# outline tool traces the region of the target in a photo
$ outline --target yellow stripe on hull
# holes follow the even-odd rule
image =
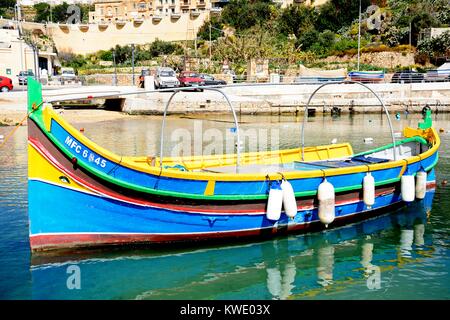
[[[28,175],[29,179],[34,179],[48,182],[57,185],[64,187],[70,186],[73,190],[74,189],[85,192],[91,192],[91,191],[78,183],[65,174],[63,171],[57,168],[52,164],[30,143],[28,143]]]
[[[109,160],[135,170],[165,177],[191,180],[224,181],[261,181],[267,178],[266,174],[258,173],[215,173],[200,171],[182,171],[171,169],[160,169],[158,157],[121,157],[101,147],[82,134],[58,115],[49,104],[43,108],[43,115],[45,126],[51,130],[51,121],[55,121],[88,148]],[[388,169],[405,166],[405,160],[398,160],[375,164],[341,168],[331,168],[323,170],[295,171],[283,173],[286,179],[295,179],[342,175],[347,174]],[[232,166],[236,164],[237,155],[228,155],[199,156],[164,158],[163,164],[169,166],[182,163],[188,170],[198,170],[218,166]],[[301,161],[302,148],[285,150],[245,153],[241,155],[241,164],[264,164],[287,163],[295,161]],[[330,159],[344,158],[353,155],[352,147],[348,143],[322,146],[304,148],[305,161],[314,161]],[[415,156],[405,159],[408,164],[414,163],[433,155],[438,149],[440,145],[439,137],[434,129],[430,128],[425,130],[405,131],[406,136],[416,133],[426,139],[434,145],[420,156]],[[270,180],[279,178],[278,173],[269,174]],[[207,193],[212,192],[207,189]]]

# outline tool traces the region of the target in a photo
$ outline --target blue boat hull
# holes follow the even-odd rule
[[[251,236],[263,236],[325,229],[319,219],[316,207],[300,209],[294,219],[290,219],[283,213],[280,219],[275,222],[267,219],[264,212],[241,213],[211,212],[186,212],[172,209],[133,204],[45,182],[36,180],[29,180],[29,191],[30,239],[34,248],[39,248],[41,243],[45,243],[45,249],[84,246],[92,246],[131,243],[153,243],[216,239]],[[336,219],[330,227],[338,226],[353,220],[359,220],[382,213],[389,209],[403,205],[400,193],[395,191],[390,193],[377,196],[374,204],[370,209],[360,200],[351,200],[336,204]],[[433,188],[435,184],[434,169],[428,175],[428,187]]]

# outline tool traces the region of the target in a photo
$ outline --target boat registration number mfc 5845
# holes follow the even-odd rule
[[[70,136],[67,136],[64,142],[69,148],[77,154],[91,163],[95,164],[101,168],[105,168],[107,164],[107,161],[93,152],[87,148]]]

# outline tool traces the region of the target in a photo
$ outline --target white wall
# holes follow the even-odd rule
[[[10,77],[13,81],[13,83],[17,84],[18,80],[17,76],[20,71],[30,69],[34,70],[33,50],[21,40],[17,39],[19,35],[17,30],[10,30],[0,29],[0,75]],[[8,68],[11,72],[11,74],[7,74]]]
[[[198,30],[209,14],[203,13],[196,18],[192,18],[186,14],[182,14],[180,18],[176,20],[169,17],[171,16],[164,16],[160,22],[154,22],[150,19],[144,20],[142,24],[136,25],[131,22],[127,22],[122,28],[112,23],[107,26],[107,28],[102,28],[96,24],[89,24],[89,29],[85,32],[81,31],[77,25],[67,25],[49,24],[47,28],[54,41],[56,47],[59,52],[72,52],[78,54],[82,54],[93,53],[99,50],[108,50],[116,45],[139,44],[144,44],[153,42],[156,38],[166,41],[172,41],[193,40]]]

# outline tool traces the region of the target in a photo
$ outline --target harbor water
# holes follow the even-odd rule
[[[28,241],[27,188],[27,128],[22,126],[0,151],[0,298],[5,299],[450,299],[450,184],[444,183],[450,179],[450,114],[433,115],[434,128],[439,129],[442,142],[436,173],[436,192],[429,192],[424,200],[414,202],[403,208],[366,221],[318,233],[277,238],[271,240],[240,243],[198,244],[181,247],[134,248],[82,251],[61,255],[31,254]],[[164,152],[168,156],[180,151],[185,154],[202,154],[234,150],[235,129],[232,117],[220,115],[201,116],[169,117],[166,126]],[[309,118],[305,132],[306,145],[350,142],[356,153],[392,142],[388,123],[383,114],[359,114],[334,117],[321,115]],[[84,134],[105,148],[122,155],[159,156],[161,117],[136,117],[119,120],[74,124],[79,129],[84,128]],[[239,117],[243,151],[299,147],[301,143],[301,129],[302,117],[288,116],[248,116]],[[402,114],[393,120],[393,129],[398,134],[404,126],[416,127],[421,115]],[[0,127],[0,135],[6,135],[12,127]]]

